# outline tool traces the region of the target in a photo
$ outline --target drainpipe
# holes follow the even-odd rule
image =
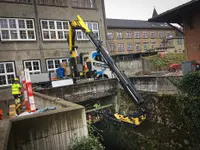
[[[38,39],[39,49],[41,57],[41,72],[47,72],[47,69],[45,63],[44,50],[43,52],[42,39],[41,34],[40,21],[38,15],[37,3],[36,1],[38,0],[33,0],[34,9],[35,13],[35,17],[36,23],[35,22],[36,32],[37,34],[36,35]]]

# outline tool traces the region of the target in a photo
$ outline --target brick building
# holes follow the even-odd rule
[[[85,20],[87,24],[99,37],[105,44],[105,15],[104,0],[0,0],[0,71],[0,87],[6,86],[10,85],[14,76],[20,75],[20,71],[25,68],[29,68],[30,72],[35,74],[50,71],[56,70],[61,62],[68,59],[69,55],[69,51],[67,43],[67,36],[69,29],[69,20],[75,19],[78,14]],[[95,50],[91,43],[81,31],[77,31],[77,37],[79,49],[80,52],[86,52]]]
[[[109,19],[108,19],[106,19],[107,29],[107,40],[108,48],[111,54],[111,55],[124,54],[131,54],[145,52],[150,50],[159,49],[164,49],[171,52],[183,52],[184,48],[184,47],[183,37],[177,37],[176,31],[167,24],[165,23],[150,22],[146,21],[134,20]],[[156,14],[155,8],[154,11],[153,16],[157,15]],[[164,40],[169,37],[173,37],[168,40]]]
[[[192,0],[189,2],[172,9],[165,12],[157,16],[150,19],[148,20],[150,21],[157,22],[176,23],[183,27],[183,33],[185,36],[185,54],[188,61],[197,60],[195,61],[200,61],[200,16],[200,0]]]

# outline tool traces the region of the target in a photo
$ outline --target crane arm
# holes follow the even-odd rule
[[[99,52],[104,59],[110,69],[116,76],[121,85],[128,94],[133,101],[134,103],[138,105],[143,103],[143,100],[141,96],[137,91],[133,84],[132,83],[127,77],[125,74],[120,71],[113,60],[109,55],[106,49],[103,45],[101,41],[97,39],[95,35],[87,26],[81,17],[78,15],[76,21],[72,21],[70,24],[70,30],[77,29],[79,29],[83,31],[89,38],[96,48],[97,52]],[[70,31],[71,36],[70,37],[71,42],[70,43],[69,41],[70,50],[72,50],[72,54],[74,50],[73,50],[75,38],[72,33],[76,31]],[[70,44],[71,43],[71,46]]]

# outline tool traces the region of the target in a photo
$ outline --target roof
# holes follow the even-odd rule
[[[149,21],[155,22],[159,22],[176,23],[180,23],[184,22],[182,20],[182,16],[185,15],[192,15],[193,12],[194,14],[196,10],[199,10],[200,6],[200,0],[192,0],[179,6],[169,10],[163,13],[159,14],[159,15],[149,19]]]
[[[106,19],[107,28],[116,28],[129,29],[127,28],[132,29],[171,29],[171,27],[169,25],[165,23],[151,22],[140,20],[132,20],[116,19]]]

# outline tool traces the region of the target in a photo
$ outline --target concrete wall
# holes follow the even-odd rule
[[[126,75],[131,76],[138,72],[142,71],[143,68],[142,63],[142,59],[135,59],[131,60],[120,60],[116,62],[116,64],[119,68],[120,70],[125,72]]]
[[[115,95],[117,93],[117,89],[118,85],[116,81],[117,80],[110,79],[109,80],[105,80],[95,81],[84,83],[77,84],[63,87],[54,88],[40,91],[40,93],[51,96],[56,97],[62,98],[66,100],[71,102],[78,103],[86,101],[104,97]]]
[[[145,77],[132,77],[131,80],[135,85],[136,89],[140,91],[157,92],[172,94],[177,93],[178,91],[177,87],[171,83],[171,81],[165,77],[159,77],[147,76]],[[175,78],[177,78],[176,76]]]
[[[98,22],[100,38],[106,46],[105,33],[105,18],[104,1],[100,0],[95,0],[95,4],[96,8],[92,9],[89,9],[72,7],[72,0],[67,0],[67,6],[65,7],[54,6],[42,5],[37,5],[34,8],[34,4],[29,4],[21,3],[21,4],[13,2],[12,3],[8,2],[0,2],[0,17],[11,18],[25,18],[34,19],[35,28],[36,36],[36,41],[10,41],[0,42],[0,62],[11,61],[15,62],[16,70],[18,76],[23,68],[23,60],[32,60],[36,59],[40,60],[44,54],[44,59],[51,58],[58,58],[69,57],[69,50],[67,45],[67,41],[43,41],[41,38],[41,31],[40,20],[44,19],[55,20],[74,20],[78,14],[86,21]],[[79,41],[78,44],[80,52],[86,52],[90,51],[95,50],[94,46],[88,41]]]
[[[80,138],[88,135],[87,125],[86,121],[85,110],[82,106],[65,101],[61,99],[58,99],[37,93],[34,93],[35,96],[36,106],[40,108],[43,108],[47,106],[56,106],[57,110],[50,111],[43,113],[35,114],[6,120],[11,124],[11,130],[8,129],[8,126],[3,126],[3,122],[0,121],[0,131],[7,131],[6,133],[2,132],[4,136],[0,136],[0,149],[2,146],[6,147],[5,150],[33,150],[31,149],[40,150],[68,150],[68,146],[70,145],[71,139],[76,138]],[[9,135],[9,139],[4,141],[4,138]],[[7,144],[8,141],[8,146]]]

